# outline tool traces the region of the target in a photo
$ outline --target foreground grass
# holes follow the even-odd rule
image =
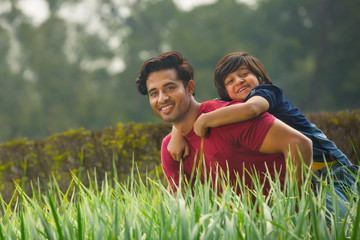
[[[87,187],[81,185],[80,176],[73,176],[73,180],[67,192],[61,193],[54,180],[46,194],[41,194],[39,190],[34,190],[31,198],[27,196],[19,186],[13,196],[18,199],[14,209],[1,200],[1,208],[0,239],[346,239],[359,239],[360,213],[359,198],[354,196],[354,200],[347,205],[349,209],[344,219],[337,215],[337,210],[331,219],[331,232],[326,224],[325,197],[315,197],[308,183],[304,184],[300,195],[296,190],[293,179],[287,179],[285,189],[281,189],[277,180],[271,181],[271,194],[266,198],[262,193],[262,186],[254,177],[255,189],[251,190],[244,188],[240,178],[237,184],[241,187],[241,194],[235,194],[225,181],[220,181],[223,193],[219,195],[211,187],[211,180],[202,185],[196,178],[193,190],[184,189],[193,194],[179,194],[175,196],[169,193],[162,183],[159,176],[156,180],[148,178],[144,181],[131,175],[127,183],[117,182],[116,171],[114,179],[107,179],[99,185],[95,180]],[[329,185],[323,188],[331,190],[333,186]],[[178,191],[183,192],[184,188]]]

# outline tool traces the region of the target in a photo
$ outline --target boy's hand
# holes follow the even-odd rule
[[[209,128],[206,123],[207,123],[206,114],[201,114],[195,122],[194,125],[194,130],[195,134],[203,138],[207,138],[209,134]]]
[[[187,142],[184,137],[180,134],[178,133],[174,133],[174,130],[173,133],[168,145],[167,148],[168,151],[175,161],[179,161],[184,159],[190,155],[190,148]]]

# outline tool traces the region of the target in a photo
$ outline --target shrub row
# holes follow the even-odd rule
[[[306,115],[309,120],[317,125],[317,127],[321,129],[329,139],[335,142],[337,146],[349,159],[353,164],[359,165],[360,152],[360,109],[352,110],[342,111],[335,113],[324,112],[320,113],[312,113]]]
[[[61,190],[67,189],[72,178],[72,173],[77,174],[81,169],[81,178],[86,187],[88,184],[87,172],[92,180],[94,173],[96,167],[96,179],[100,182],[105,178],[105,173],[112,175],[114,163],[115,164],[119,180],[125,180],[131,171],[133,156],[135,160],[140,172],[148,172],[149,175],[154,174],[156,170],[161,170],[160,159],[160,150],[162,138],[171,130],[170,124],[137,124],[131,123],[124,125],[120,123],[117,127],[108,127],[103,130],[84,131],[84,129],[70,130],[61,134],[57,134],[45,139],[30,141],[24,140],[8,142],[0,146],[0,191],[4,200],[8,202],[11,198],[15,186],[14,181],[23,186],[26,192],[31,196],[31,182],[36,188],[41,187],[42,189],[48,185],[50,179],[54,176]]]
[[[67,189],[72,178],[71,173],[77,173],[81,169],[83,184],[88,185],[87,171],[92,179],[96,167],[96,177],[99,183],[104,179],[105,173],[112,174],[114,162],[120,179],[124,181],[130,172],[132,164],[134,158],[141,173],[146,172],[150,175],[161,169],[160,160],[160,150],[162,138],[171,130],[170,124],[137,124],[131,123],[126,125],[120,124],[115,127],[108,127],[102,130],[85,131],[84,129],[72,130],[40,140],[30,141],[26,139],[4,143],[0,147],[0,192],[5,201],[9,201],[14,191],[14,181],[24,185],[26,192],[31,195],[30,181],[37,188],[46,186],[51,176],[55,177],[60,189]],[[354,163],[358,163],[356,151],[360,149],[360,110],[333,113],[326,113],[306,114],[309,119],[325,132],[328,137],[335,142],[338,146],[350,159]]]

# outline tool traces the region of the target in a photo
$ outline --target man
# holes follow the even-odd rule
[[[144,95],[148,95],[150,104],[155,114],[162,119],[173,124],[176,129],[182,133],[188,142],[192,153],[182,161],[185,178],[190,178],[194,165],[194,161],[200,160],[201,144],[203,140],[203,152],[206,170],[196,174],[201,174],[201,180],[204,180],[204,171],[206,171],[208,176],[215,176],[220,167],[225,173],[229,172],[231,183],[235,182],[237,177],[245,176],[245,184],[251,187],[252,181],[249,175],[245,173],[244,169],[257,174],[261,182],[265,182],[265,192],[269,189],[265,175],[267,170],[273,178],[276,172],[280,172],[280,180],[283,185],[285,177],[286,159],[289,152],[292,154],[291,158],[295,166],[298,183],[300,186],[303,173],[301,171],[301,158],[308,167],[312,162],[312,142],[302,134],[281,122],[267,112],[251,120],[212,129],[207,139],[202,139],[193,133],[193,124],[199,115],[232,104],[242,104],[238,101],[227,102],[221,101],[208,101],[201,104],[197,103],[194,97],[195,89],[193,78],[193,69],[180,53],[174,52],[167,52],[145,62],[142,67],[136,81],[139,92]],[[167,145],[171,137],[170,134],[164,138],[161,150],[161,156],[164,173],[171,185],[172,190],[176,191],[180,176],[180,163],[174,160],[167,150]]]

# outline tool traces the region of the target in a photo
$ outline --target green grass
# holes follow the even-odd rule
[[[208,180],[202,185],[198,179],[194,180],[193,190],[183,184],[179,192],[188,192],[175,196],[169,193],[163,183],[162,176],[155,179],[146,178],[142,181],[137,170],[133,172],[126,183],[118,182],[115,170],[113,179],[106,177],[104,182],[98,184],[95,180],[91,181],[89,187],[83,186],[80,179],[82,175],[74,176],[68,189],[65,193],[61,192],[54,179],[44,195],[39,189],[34,189],[31,197],[25,194],[19,185],[14,195],[15,206],[11,207],[0,198],[1,206],[0,239],[173,239],[319,239],[360,239],[359,229],[360,221],[360,215],[359,198],[354,196],[356,200],[349,202],[347,214],[343,220],[336,211],[331,220],[332,224],[330,232],[326,224],[325,197],[314,197],[307,179],[299,194],[296,188],[292,176],[286,179],[285,189],[281,189],[279,181],[270,179],[271,189],[271,194],[267,197],[262,194],[262,186],[254,176],[255,189],[251,190],[243,186],[241,177],[237,183],[241,189],[241,193],[236,195],[227,183],[225,174],[219,175],[217,180],[222,189],[222,194],[216,194],[217,190],[212,188],[212,181]],[[332,185],[323,187],[332,191]]]

